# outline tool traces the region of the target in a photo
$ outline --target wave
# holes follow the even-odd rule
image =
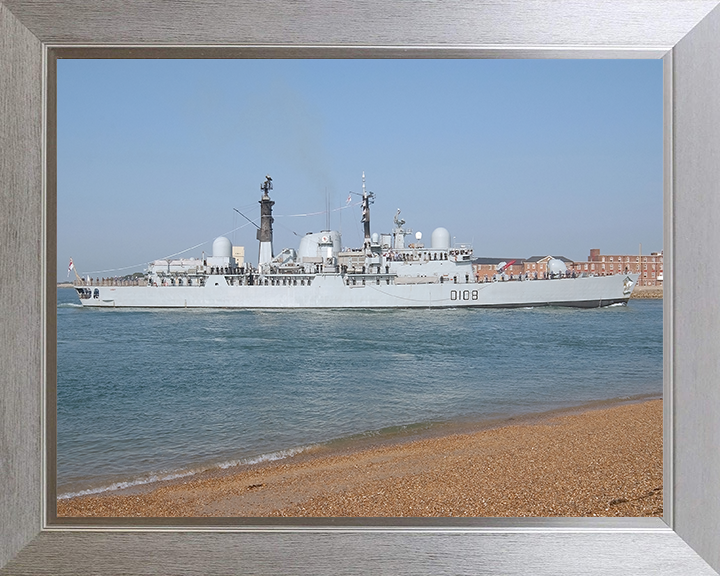
[[[225,469],[236,466],[247,465],[251,465],[265,462],[269,462],[291,457],[315,447],[316,445],[309,445],[296,448],[287,449],[258,456],[238,460],[228,461],[217,465],[218,468]]]
[[[109,485],[90,488],[73,492],[64,493],[57,496],[58,500],[99,494],[160,482],[174,480],[191,476],[216,469],[226,469],[237,466],[250,465],[279,460],[291,457],[310,449],[314,446],[308,445],[236,460],[227,461],[204,468],[153,474],[127,481],[115,482]]]
[[[83,305],[78,303],[59,303],[56,308],[83,308]]]
[[[169,473],[164,475],[153,475],[129,481],[120,482],[116,482],[111,485],[93,488],[62,494],[57,496],[58,500],[97,494],[110,491],[120,490],[136,486],[158,482],[177,479],[193,475],[200,471],[188,471],[186,472]]]

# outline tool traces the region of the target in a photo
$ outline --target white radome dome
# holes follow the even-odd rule
[[[567,270],[567,266],[562,260],[556,259],[549,259],[547,266],[548,273],[551,275],[565,274]]]
[[[432,231],[431,240],[431,249],[450,249],[450,234],[448,230],[442,227],[439,227]]]
[[[333,256],[341,251],[341,234],[337,231],[332,231],[325,231],[317,233],[309,233],[301,238],[297,252],[297,256],[301,259],[309,257],[325,256],[319,253],[319,244],[323,244],[332,243]]]
[[[212,249],[213,257],[223,257],[228,258],[232,257],[232,245],[229,239],[225,237],[219,237],[214,240]]]

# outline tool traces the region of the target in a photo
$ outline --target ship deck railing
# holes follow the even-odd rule
[[[310,285],[313,279],[324,274],[311,272],[298,272],[290,273],[253,274],[251,283],[249,274],[223,274],[230,285],[255,285],[259,286],[268,285],[299,285]],[[76,279],[73,283],[73,287],[96,287],[109,286],[113,287],[128,286],[145,286],[152,285],[146,276],[136,278],[100,278]],[[336,272],[331,275],[340,274],[347,284],[354,284],[358,282],[377,282],[394,283],[394,279],[399,276],[393,272],[387,272],[350,270],[346,272]],[[581,278],[591,276],[585,272],[574,276],[570,275],[552,278],[548,277],[526,277],[522,276],[487,278],[476,276],[474,281],[481,284],[501,282],[536,281],[540,280]],[[201,275],[192,277],[192,282],[188,285],[186,277],[162,277],[165,281],[156,282],[159,279],[153,279],[153,285],[165,287],[183,286],[202,287],[206,276]],[[449,283],[465,283],[458,276],[457,280],[451,276],[438,281]]]
[[[145,286],[148,282],[147,278],[136,278],[132,279],[122,278],[88,278],[90,279],[76,280],[72,283],[74,287],[105,286]]]

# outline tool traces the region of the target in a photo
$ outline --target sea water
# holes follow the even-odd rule
[[[495,420],[583,405],[598,401],[662,396],[662,300],[631,300],[628,305],[596,309],[546,308],[513,309],[331,310],[96,309],[81,307],[73,288],[58,289],[57,326],[57,479],[60,498],[194,474],[198,471],[286,457],[319,445],[425,428],[445,423]]]

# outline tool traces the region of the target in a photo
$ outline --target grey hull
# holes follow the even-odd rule
[[[208,277],[204,286],[106,286],[89,287],[94,297],[80,299],[81,304],[90,307],[210,308],[266,309],[333,308],[352,308],[365,309],[388,308],[512,308],[554,306],[565,306],[585,308],[598,307],[627,302],[637,281],[637,275],[617,275],[613,276],[484,283],[436,283],[403,285],[378,283],[370,276],[365,283],[347,285],[347,278],[340,274],[319,274],[307,285],[230,285],[232,278],[217,275]]]

